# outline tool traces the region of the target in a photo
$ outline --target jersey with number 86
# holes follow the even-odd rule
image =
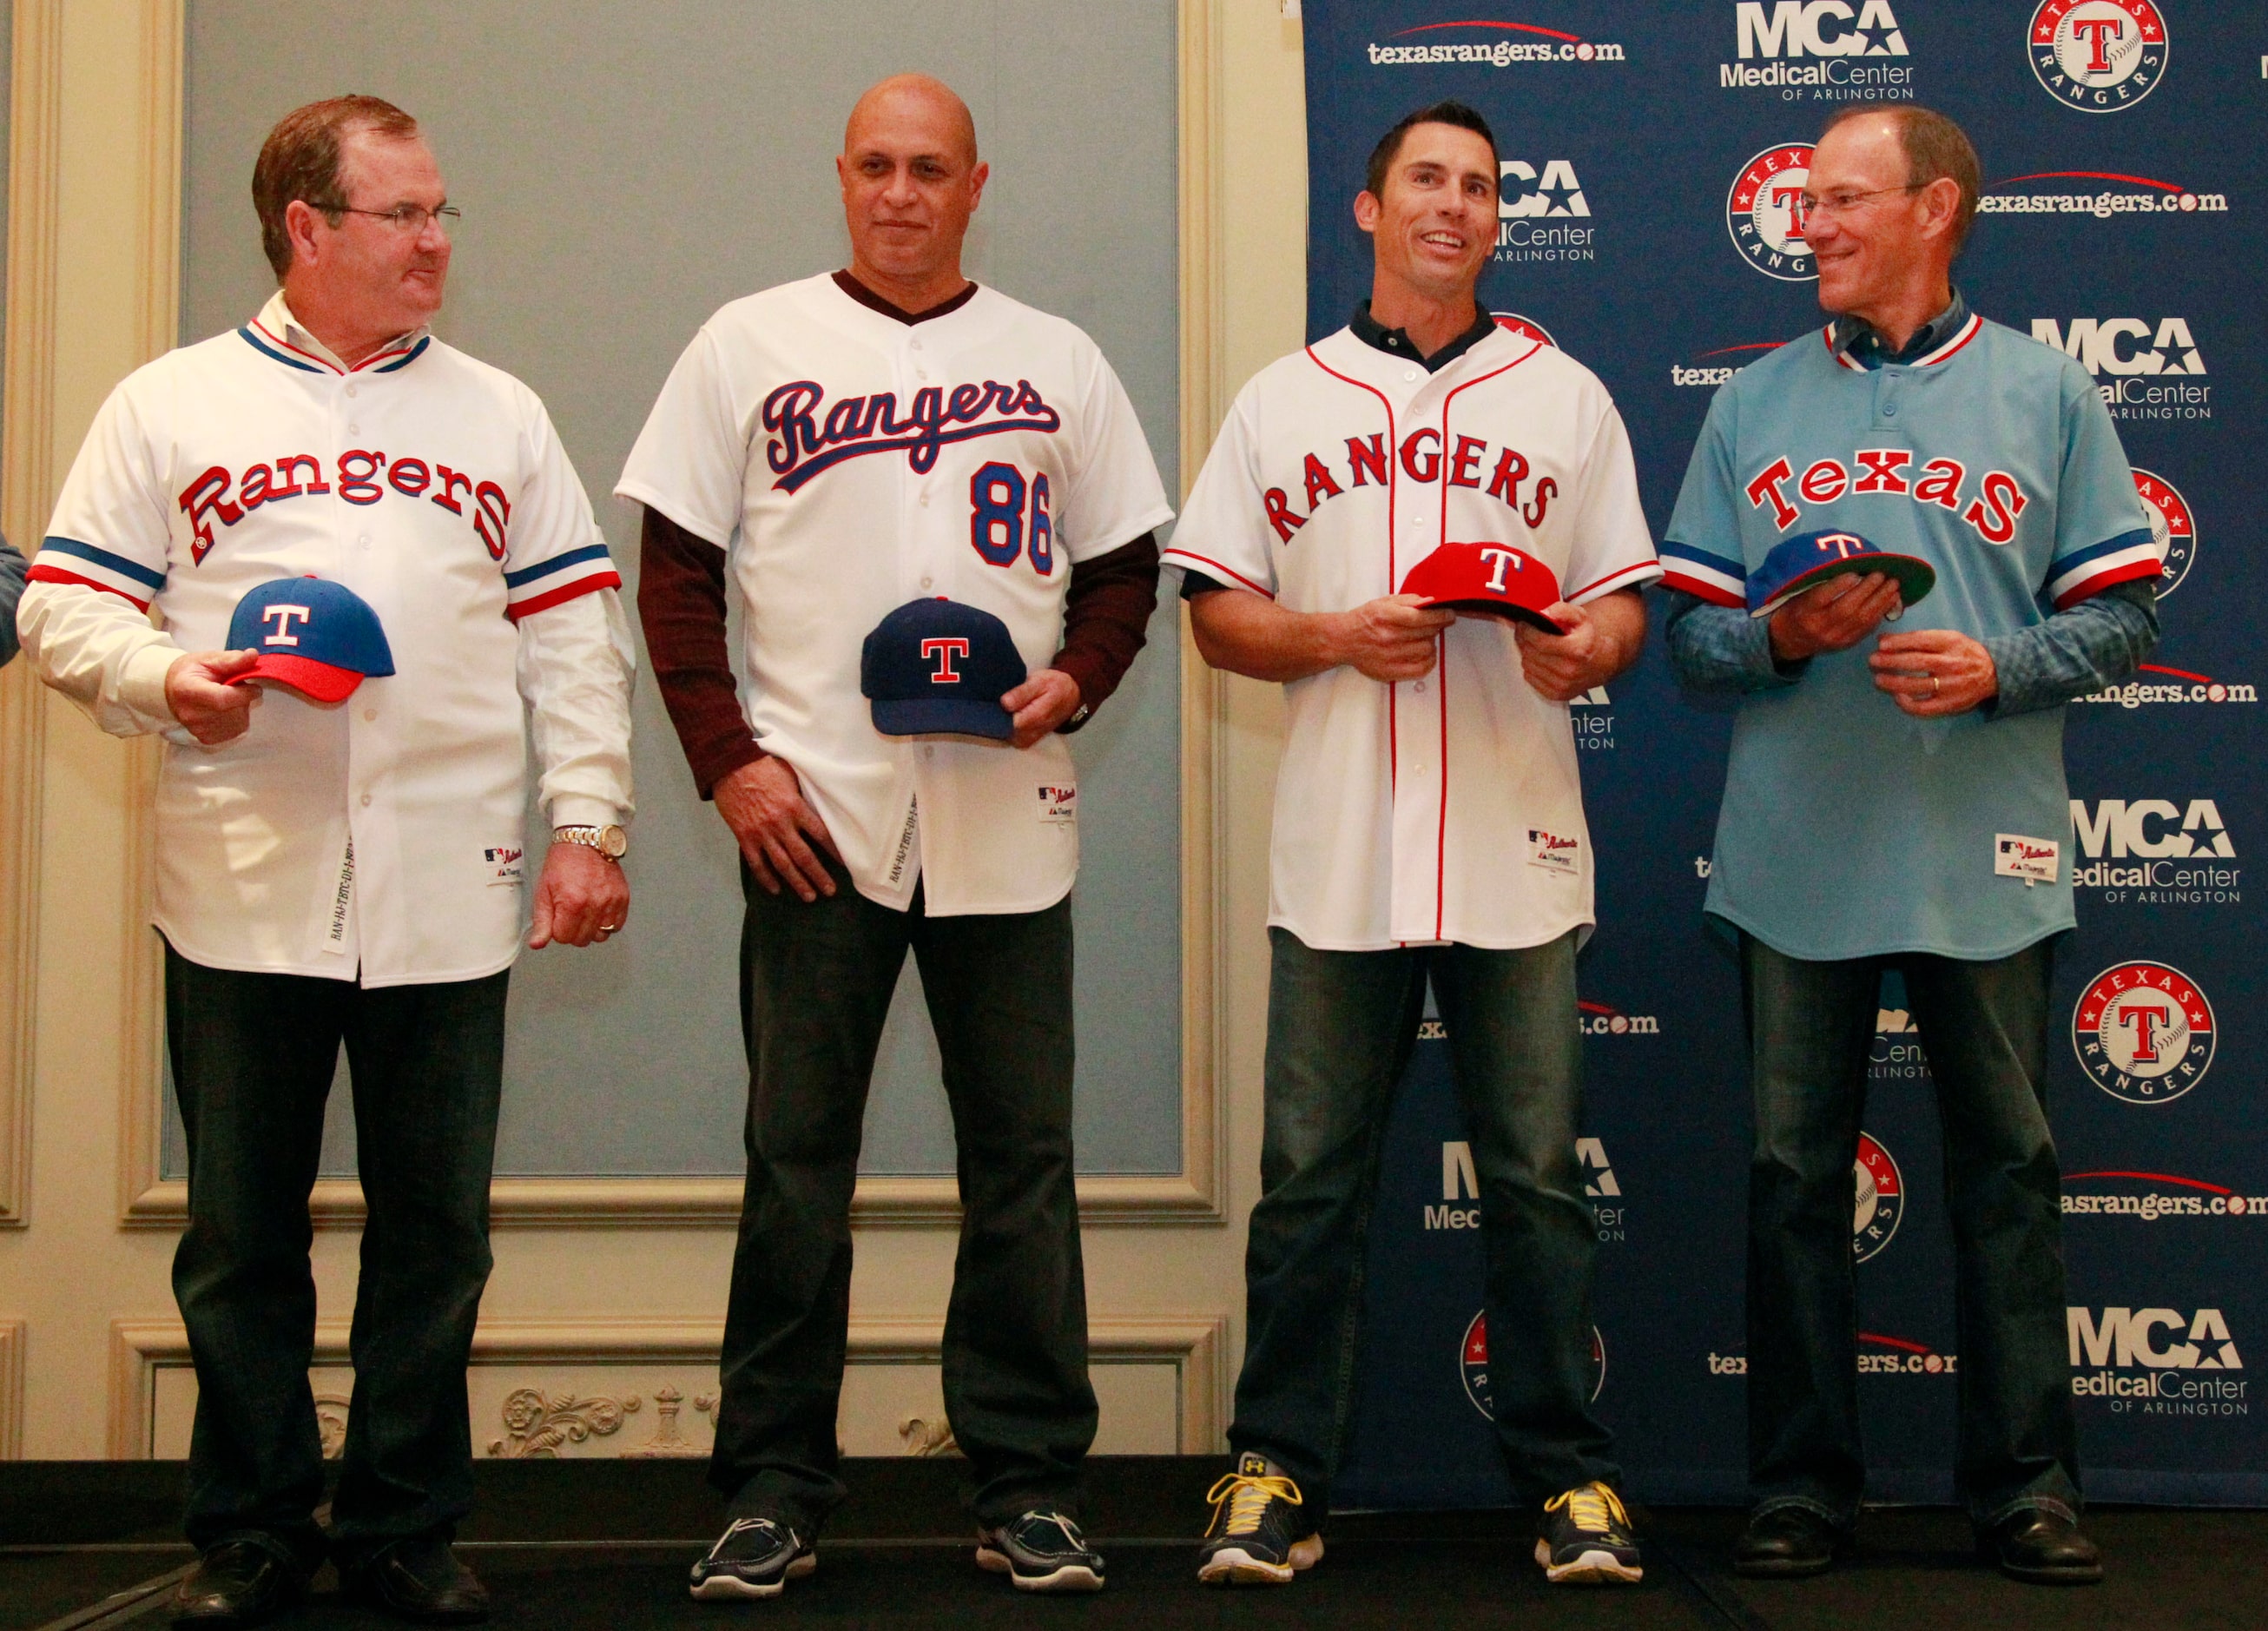
[[[909,600],[935,595],[983,609],[1004,620],[1028,669],[1046,667],[1060,646],[1071,563],[1108,553],[1170,520],[1171,511],[1130,401],[1102,354],[1078,328],[984,288],[946,314],[910,324],[863,305],[823,275],[733,301],[709,321],[677,363],[632,453],[616,491],[726,550],[746,609],[747,715],[762,745],[793,766],[863,895],[902,909],[924,876],[926,910],[940,915],[1040,910],[1067,893],[1076,869],[1077,830],[1061,813],[1075,778],[1065,743],[1052,734],[1027,751],[972,739],[900,740],[876,732],[859,687],[861,642],[886,615]]]

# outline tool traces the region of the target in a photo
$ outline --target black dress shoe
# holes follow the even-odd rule
[[[425,1624],[449,1625],[476,1623],[490,1618],[490,1595],[476,1576],[458,1559],[448,1542],[437,1537],[419,1537],[396,1542],[350,1569],[346,1583],[351,1592],[394,1617]]]
[[[2007,1575],[2026,1583],[2046,1584],[2093,1584],[2103,1579],[2098,1548],[2079,1531],[2074,1522],[2057,1513],[2036,1509],[2017,1512],[1980,1539],[1980,1550]]]
[[[1827,1519],[1806,1507],[1782,1504],[1757,1511],[1752,1517],[1734,1547],[1734,1573],[1749,1577],[1796,1577],[1820,1574],[1830,1568],[1843,1537]]]
[[[204,1552],[193,1569],[176,1589],[171,1608],[173,1626],[214,1631],[261,1625],[298,1603],[304,1596],[307,1579],[295,1564],[278,1553],[249,1539],[220,1542]]]

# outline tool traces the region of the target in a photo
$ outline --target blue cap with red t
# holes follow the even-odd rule
[[[395,671],[388,643],[374,609],[344,585],[310,575],[275,579],[253,588],[239,600],[232,614],[227,638],[228,650],[255,650],[259,661],[231,683],[268,681],[284,685],[320,703],[336,704],[350,695],[364,678],[391,676]]]
[[[862,653],[861,690],[870,700],[874,728],[886,734],[960,734],[1008,741],[1013,735],[1012,717],[998,699],[1025,681],[1027,670],[1004,621],[988,611],[942,597],[909,601],[887,616],[865,638]]]

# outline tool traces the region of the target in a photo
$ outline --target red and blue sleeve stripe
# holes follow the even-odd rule
[[[166,587],[166,572],[98,546],[66,537],[49,536],[45,539],[27,574],[28,581],[82,586],[119,595],[146,613],[156,594]]]
[[[569,550],[551,558],[504,574],[508,595],[506,616],[516,621],[588,593],[607,588],[620,588],[622,581],[604,543]]]
[[[2164,559],[2151,531],[2145,527],[2058,557],[2051,564],[2045,593],[2056,609],[2060,611],[2117,583],[2159,577],[2162,571]]]
[[[1747,608],[1747,587],[1745,569],[1742,563],[1672,540],[1663,540],[1659,548],[1664,572],[1660,581],[1665,587],[1680,590],[1714,604],[1736,609]]]

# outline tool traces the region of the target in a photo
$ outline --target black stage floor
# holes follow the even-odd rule
[[[1196,1584],[1191,1539],[1204,1520],[1204,1492],[1226,1462],[1208,1458],[1101,1458],[1091,1463],[1088,1528],[1108,1556],[1110,1588],[1093,1598],[1028,1598],[974,1568],[955,1494],[959,1463],[902,1459],[852,1462],[853,1496],[830,1525],[818,1574],[769,1604],[694,1605],[684,1593],[685,1571],[720,1520],[696,1462],[484,1462],[476,1512],[460,1539],[496,1595],[497,1627],[621,1629],[762,1622],[869,1627],[1525,1627],[1575,1631],[1917,1631],[1972,1627],[1996,1631],[2258,1631],[2268,1627],[2268,1513],[2107,1508],[2090,1517],[2110,1576],[2100,1588],[2057,1590],[2019,1586],[1974,1562],[1962,1519],[1948,1510],[1903,1509],[1868,1513],[1854,1560],[1813,1582],[1739,1581],[1725,1561],[1741,1513],[1670,1508],[1642,1513],[1648,1576],[1641,1588],[1608,1591],[1548,1588],[1529,1560],[1528,1534],[1502,1514],[1349,1515],[1332,1519],[1324,1563],[1286,1590],[1215,1591]],[[177,1463],[0,1463],[0,1626],[17,1631],[96,1631],[160,1626],[169,1583],[190,1558],[175,1529],[182,1472]],[[280,1623],[291,1627],[381,1627],[396,1623],[335,1598],[327,1570],[311,1605]]]

